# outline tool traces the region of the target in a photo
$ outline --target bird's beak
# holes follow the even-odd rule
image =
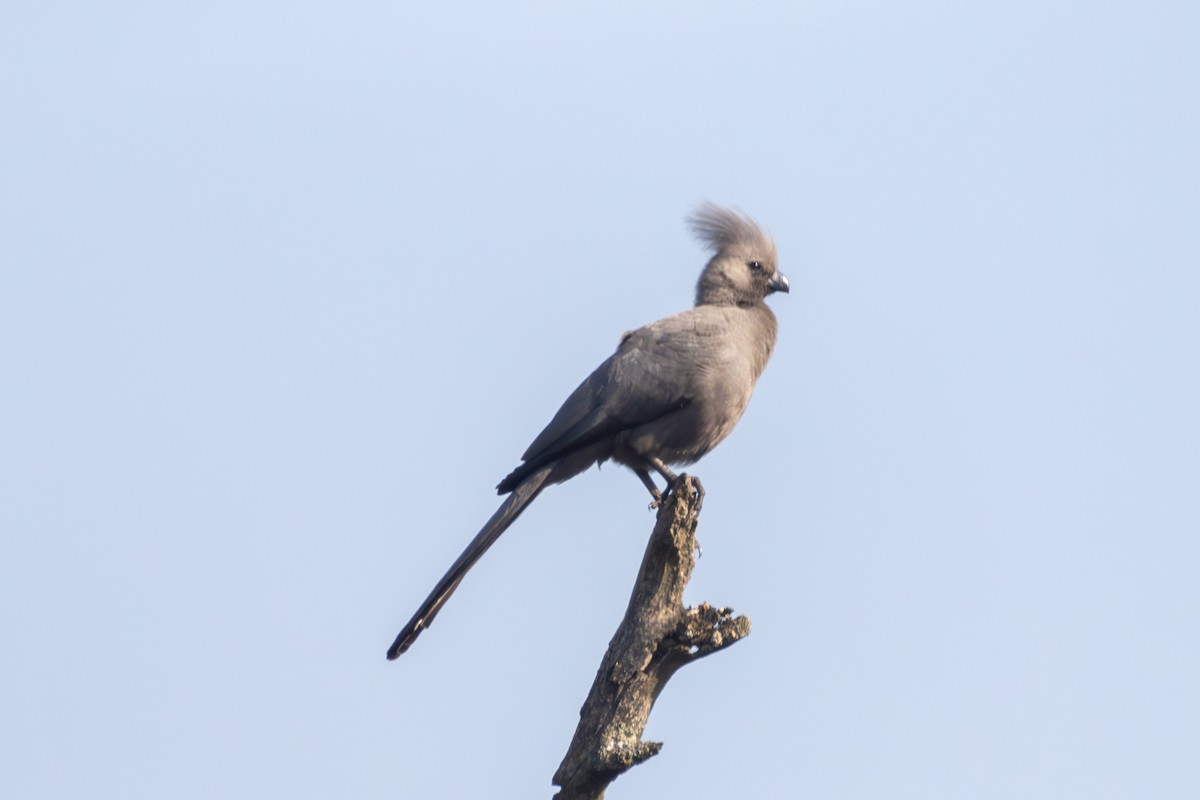
[[[768,283],[769,294],[777,291],[785,293],[789,293],[789,282],[787,277],[781,273],[777,272]]]

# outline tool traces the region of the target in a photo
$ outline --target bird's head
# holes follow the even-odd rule
[[[789,292],[789,280],[778,269],[775,242],[751,219],[743,213],[705,202],[688,219],[689,226],[698,239],[708,246],[713,255],[701,275],[696,288],[696,305],[731,305],[748,306],[762,303],[766,296],[777,291]]]

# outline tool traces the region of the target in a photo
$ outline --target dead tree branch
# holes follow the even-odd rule
[[[644,556],[625,616],[613,637],[580,714],[581,719],[567,753],[552,781],[562,789],[555,796],[557,800],[601,800],[608,785],[623,772],[659,753],[663,744],[641,740],[653,703],[669,679],[683,666],[732,644],[750,633],[750,620],[744,616],[732,617],[732,610],[705,605],[684,609],[681,599],[695,563],[696,544],[695,531],[704,491],[697,479],[684,475],[664,500]]]

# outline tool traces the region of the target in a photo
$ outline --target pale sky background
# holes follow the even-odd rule
[[[620,618],[653,518],[633,474],[611,466],[546,492],[491,552],[409,654],[389,664],[385,646],[499,501],[492,490],[567,395],[629,329],[686,307],[705,256],[681,220],[702,199],[740,206],[774,234],[793,293],[771,299],[780,319],[780,345],[738,430],[695,469],[709,491],[699,533],[704,549],[688,598],[733,606],[754,620],[748,640],[677,675],[659,702],[647,733],[666,749],[612,786],[610,799],[659,798],[1200,798],[1200,5],[1183,2],[681,3],[7,3],[0,12],[0,259],[0,637],[0,795],[9,798],[545,798],[606,644]]]

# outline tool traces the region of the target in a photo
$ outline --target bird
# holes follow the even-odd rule
[[[472,567],[545,487],[571,479],[593,466],[611,460],[630,468],[650,492],[654,508],[680,479],[669,467],[693,464],[725,439],[745,412],[756,383],[775,347],[778,320],[764,300],[776,292],[789,293],[789,279],[778,270],[775,241],[741,210],[704,202],[685,220],[695,236],[712,253],[697,281],[694,307],[623,334],[616,350],[576,388],[522,456],[522,463],[498,483],[497,492],[507,497],[445,574],[386,651],[390,661],[406,652],[432,621]],[[650,472],[657,473],[667,484],[659,490]]]

